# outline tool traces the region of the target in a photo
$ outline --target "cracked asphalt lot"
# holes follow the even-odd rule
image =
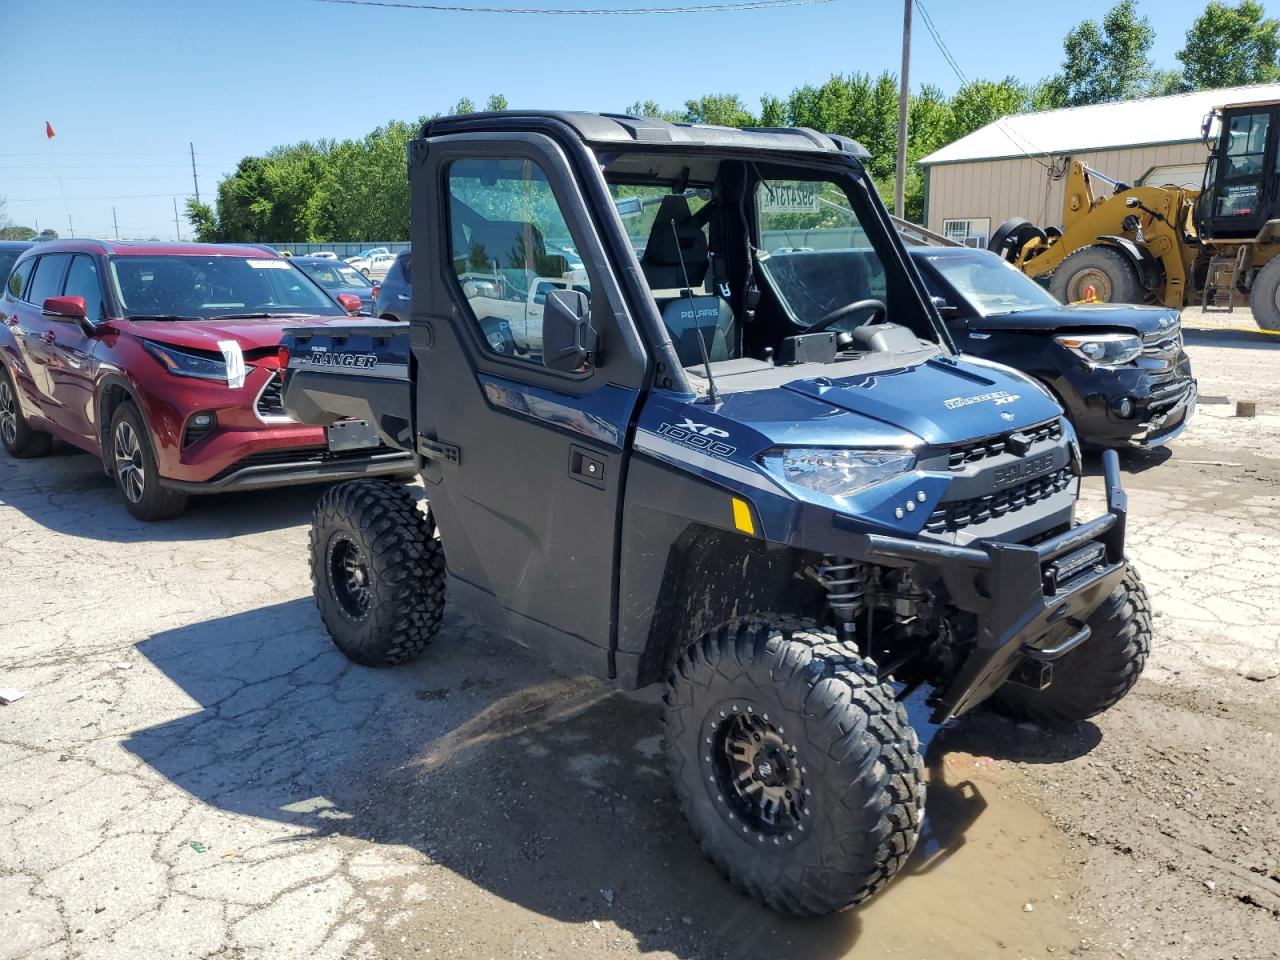
[[[1117,709],[1063,736],[977,714],[941,731],[923,725],[930,783],[928,824],[916,855],[897,882],[865,909],[823,921],[784,921],[733,893],[701,858],[679,817],[657,757],[659,706],[654,693],[622,694],[587,679],[559,676],[533,655],[452,615],[429,654],[410,667],[381,671],[350,666],[330,645],[314,609],[306,569],[307,524],[316,488],[200,500],[177,522],[146,526],[131,520],[93,460],[64,448],[42,461],[0,460],[0,686],[28,693],[0,711],[0,958],[584,957],[644,954],[660,958],[1027,957],[1259,958],[1280,956],[1280,432],[1280,346],[1273,339],[1212,330],[1188,336],[1203,396],[1261,401],[1257,419],[1234,419],[1230,404],[1207,403],[1171,453],[1129,460],[1130,543],[1157,610],[1155,651],[1141,684]],[[1091,478],[1083,512],[1100,508],[1100,480]]]

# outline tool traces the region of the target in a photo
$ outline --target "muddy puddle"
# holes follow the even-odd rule
[[[582,682],[554,681],[514,691],[482,695],[470,720],[436,742],[412,764],[414,778],[395,789],[407,809],[430,810],[449,797],[448,813],[421,838],[406,838],[402,822],[364,834],[367,839],[409,841],[464,884],[457,895],[471,918],[457,942],[441,943],[437,910],[412,910],[424,942],[463,956],[512,949],[504,931],[519,930],[514,956],[593,956],[616,948],[683,960],[835,960],[842,957],[927,959],[1060,956],[1080,943],[1081,929],[1070,915],[1079,889],[1078,867],[1068,862],[1056,828],[1016,795],[1014,766],[1004,759],[1020,733],[1010,724],[974,732],[972,724],[942,732],[925,722],[921,705],[912,705],[913,721],[925,742],[929,789],[925,828],[913,857],[890,887],[860,910],[818,919],[786,919],[735,892],[702,855],[679,814],[658,754],[660,707],[654,700],[610,694]]]
[[[1069,914],[1080,882],[1074,870],[1066,866],[1055,828],[1029,805],[1009,795],[1007,773],[998,762],[968,754],[938,751],[930,759],[926,827],[913,857],[891,886],[861,909],[819,920],[781,920],[734,897],[737,907],[713,933],[727,956],[773,960],[854,957],[863,958],[898,957],[929,960],[952,958],[1045,957],[1051,947],[1058,956],[1080,942],[1079,928]]]

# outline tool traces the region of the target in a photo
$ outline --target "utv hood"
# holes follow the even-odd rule
[[[1111,304],[1086,304],[1082,303],[985,316],[968,321],[970,330],[978,332],[991,331],[1044,332],[1097,329],[1133,331],[1140,336],[1173,331],[1177,328],[1179,312],[1166,307]]]
[[[838,379],[821,377],[791,381],[784,389],[918,436],[931,446],[947,445],[1011,431],[1060,416],[1059,404],[1030,379],[1006,367],[969,358],[953,359],[938,357],[924,363]],[[865,446],[862,437],[831,436],[829,445]]]

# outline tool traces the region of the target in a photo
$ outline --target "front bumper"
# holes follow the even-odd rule
[[[989,540],[976,546],[957,546],[871,534],[858,534],[857,559],[894,566],[922,566],[938,574],[956,608],[976,615],[977,641],[952,681],[934,700],[933,722],[941,723],[964,713],[988,697],[1025,661],[1053,661],[1088,637],[1086,621],[1123,578],[1126,567],[1124,545],[1127,498],[1121,486],[1117,453],[1107,449],[1103,454],[1108,513],[1034,545]]]
[[[286,452],[276,451],[264,456],[249,456],[207,481],[189,481],[161,478],[161,485],[191,493],[206,494],[325,482],[334,482],[359,478],[410,474],[416,472],[416,459],[411,451],[384,448],[371,452],[332,454],[323,448]]]

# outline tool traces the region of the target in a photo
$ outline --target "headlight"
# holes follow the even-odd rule
[[[173,375],[225,382],[228,381],[227,365],[223,359],[217,359],[180,350],[168,345],[163,345],[149,341],[144,341],[145,348]]]
[[[1090,364],[1096,366],[1117,366],[1129,363],[1142,354],[1142,341],[1136,335],[1117,333],[1098,333],[1100,334],[1060,335],[1055,338],[1056,342]]]
[[[817,448],[783,448],[769,451],[759,458],[766,471],[785,483],[804,488],[832,497],[846,497],[861,489],[911,470],[915,465],[915,454],[902,450],[860,450]]]

